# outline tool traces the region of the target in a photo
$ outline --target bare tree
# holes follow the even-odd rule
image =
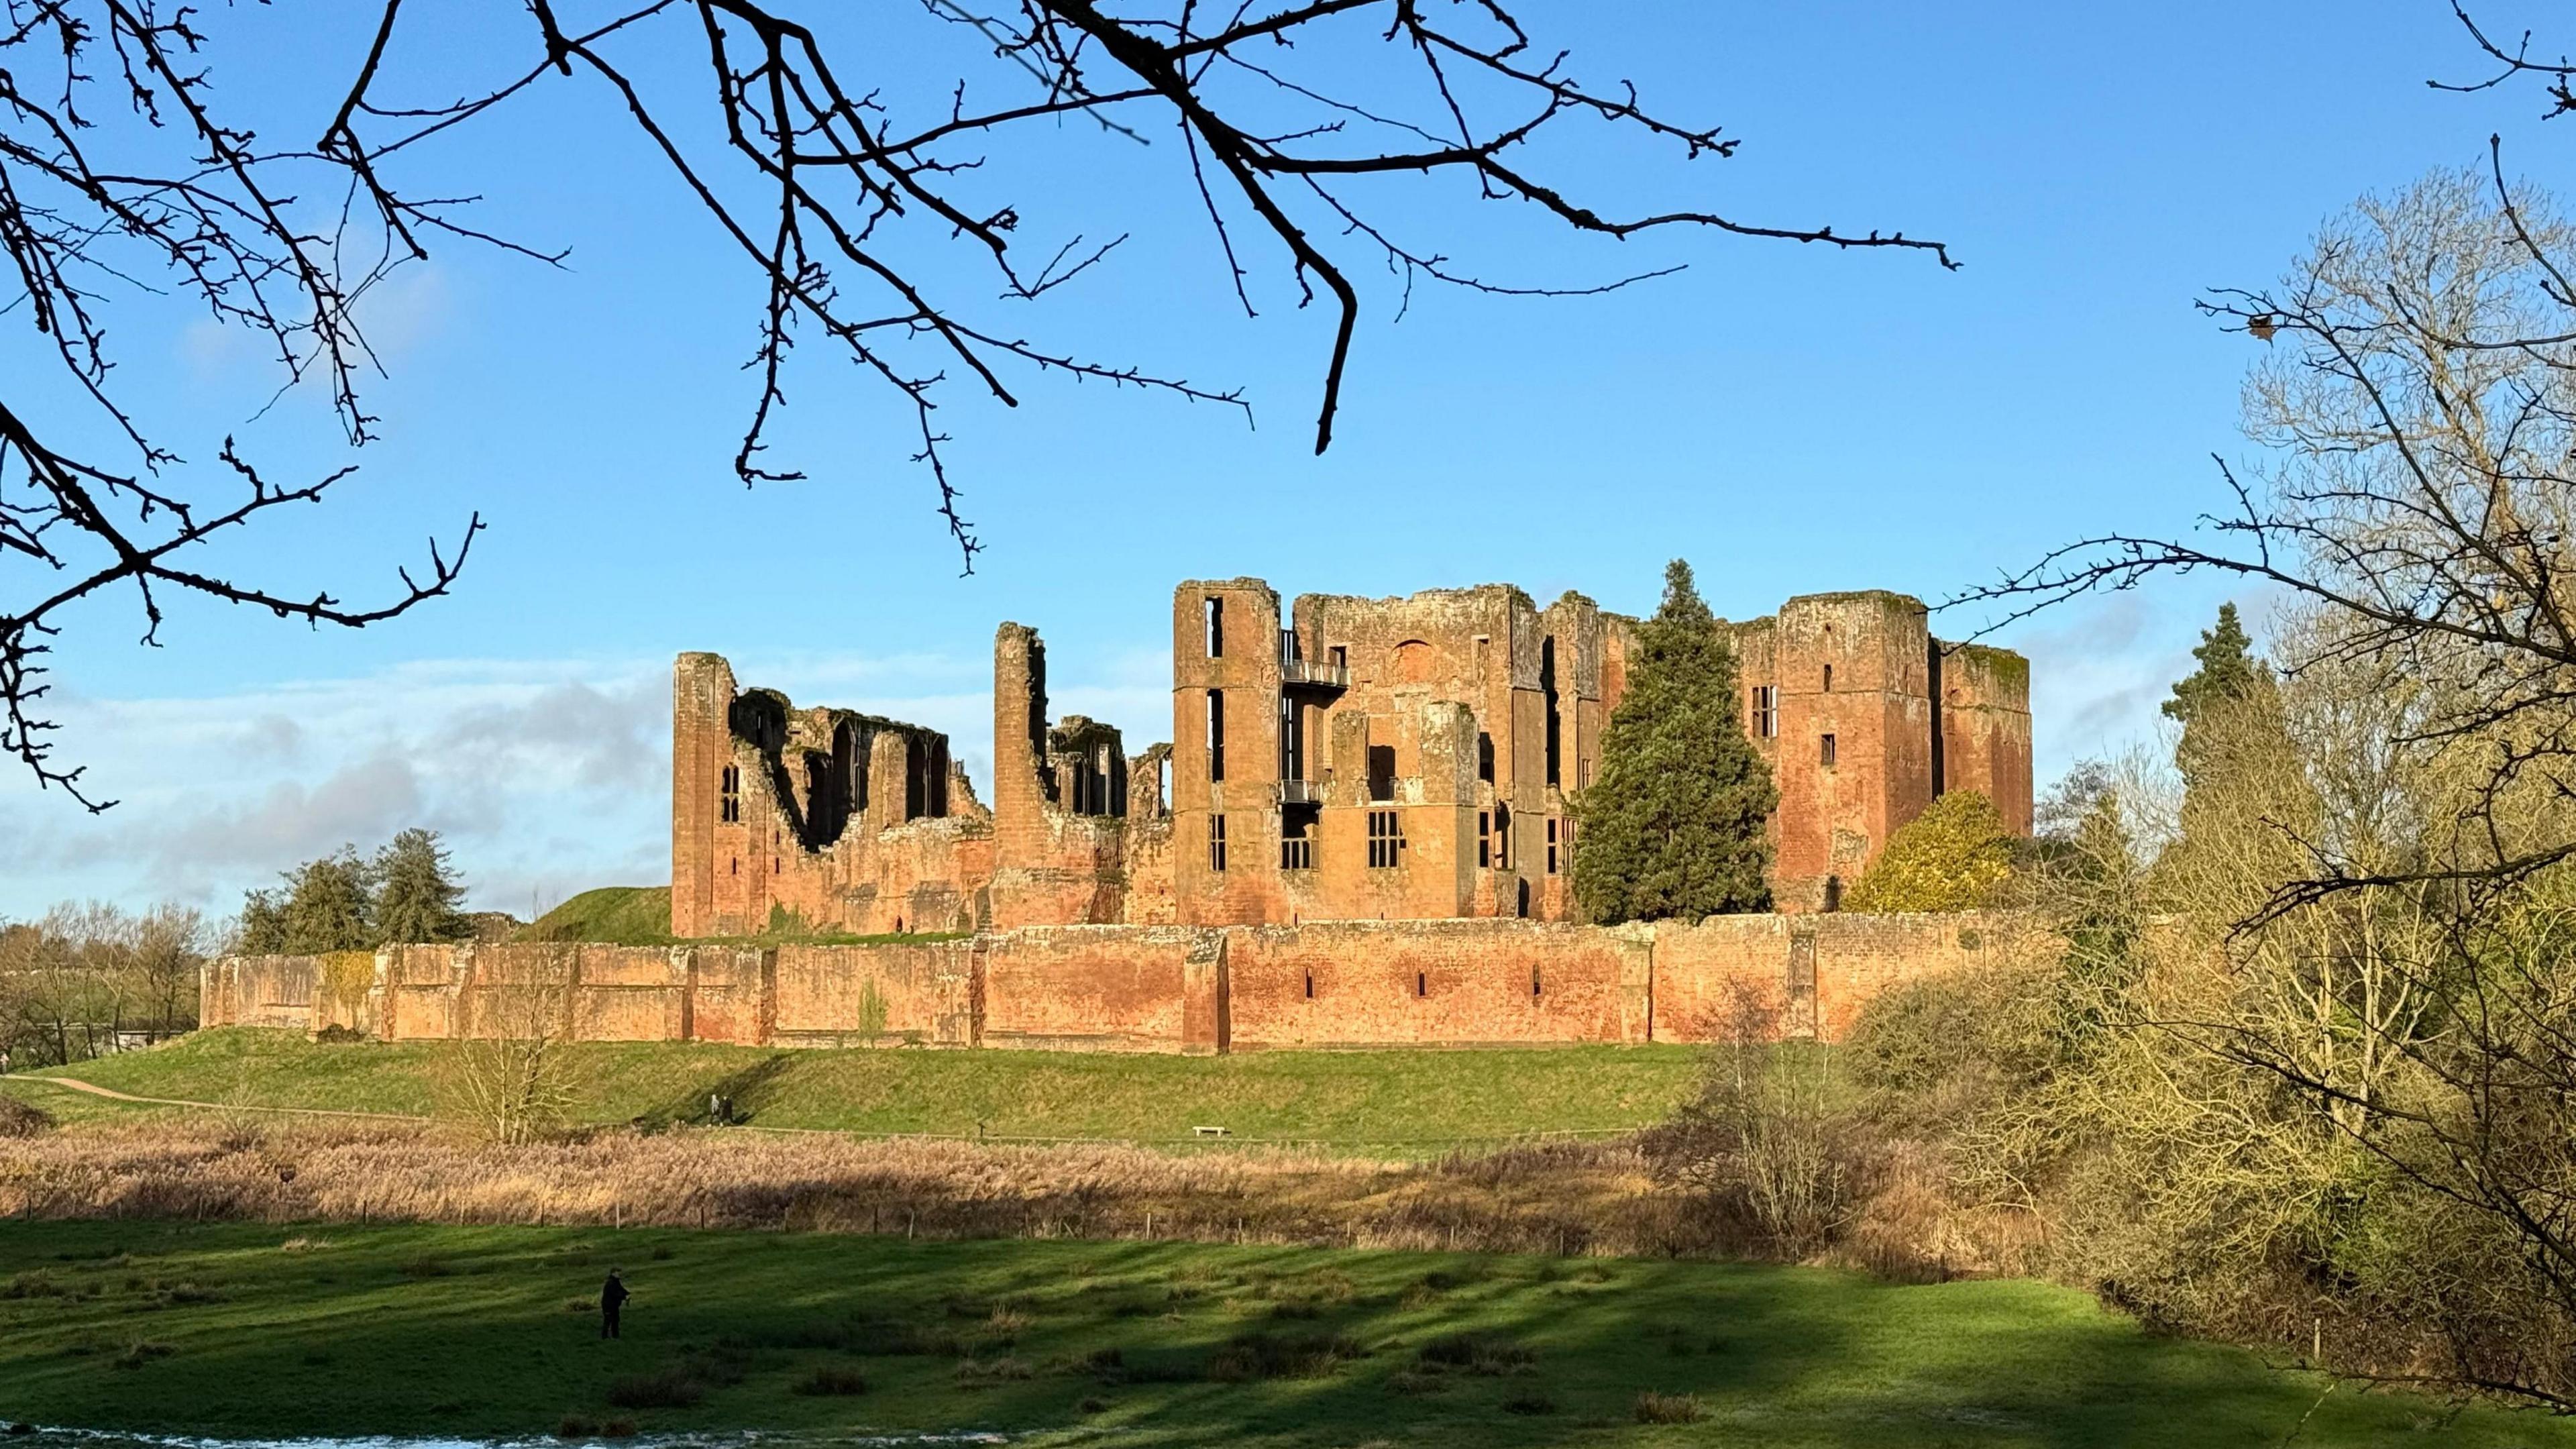
[[[2278,287],[2214,292],[2204,310],[2268,347],[2246,387],[2248,432],[2267,452],[2243,470],[2219,464],[2236,502],[2193,539],[2111,534],[2072,544],[1972,595],[2006,617],[2171,571],[2214,570],[2285,589],[2296,607],[2274,642],[2297,759],[2266,746],[2244,748],[2205,796],[2201,817],[2158,862],[2159,887],[2205,932],[2206,956],[2226,964],[2198,993],[2157,1005],[2146,1021],[2254,1072],[2312,1109],[2308,1122],[2361,1150],[2423,1202],[2424,1249],[2405,1262],[2447,1269],[2444,1283],[2420,1286],[2457,1356],[2444,1377],[2576,1406],[2576,869],[2576,610],[2569,543],[2576,516],[2576,231],[2538,191],[2509,184],[2493,146],[2484,169],[2438,174],[2332,222]],[[2262,720],[2248,734],[2278,737],[2284,721]],[[2248,1120],[2299,1130],[2266,1108]]]
[[[326,388],[350,447],[375,437],[359,384],[379,364],[361,325],[365,299],[396,268],[450,241],[500,247],[546,263],[562,255],[469,226],[463,197],[424,193],[405,179],[406,162],[506,115],[509,103],[543,85],[582,84],[627,121],[762,288],[748,417],[732,467],[744,484],[804,476],[765,457],[793,346],[817,338],[907,408],[940,515],[969,572],[979,546],[944,458],[938,403],[950,378],[1012,406],[1026,378],[1051,375],[1244,408],[1244,395],[1028,339],[1008,311],[1074,284],[1126,238],[1048,237],[1022,248],[1028,221],[993,158],[1070,121],[1094,129],[1102,145],[1161,142],[1202,203],[1212,244],[1247,315],[1274,270],[1297,308],[1319,303],[1332,320],[1313,439],[1331,442],[1369,273],[1382,271],[1399,309],[1418,280],[1507,295],[1609,291],[1639,275],[1572,287],[1490,280],[1398,221],[1402,199],[1456,177],[1474,199],[1514,203],[1572,232],[1614,240],[1675,227],[1854,248],[1917,248],[1950,265],[1942,245],[1893,233],[1758,224],[1693,206],[1618,216],[1597,206],[1539,143],[1574,122],[1665,147],[1681,161],[1730,156],[1738,143],[1711,125],[1666,119],[1625,84],[1588,84],[1497,0],[1292,0],[1211,8],[1169,0],[1111,13],[1092,0],[1027,0],[986,13],[959,0],[920,0],[951,52],[916,54],[886,16],[863,21],[809,0],[527,0],[526,20],[470,37],[496,71],[477,94],[424,100],[404,61],[424,33],[458,48],[457,20],[377,0],[347,74],[313,86],[327,108],[308,137],[270,143],[230,118],[214,87],[212,19],[172,0],[0,0],[0,237],[22,293],[10,308],[51,347],[88,416],[40,415],[24,387],[0,397],[0,553],[26,562],[0,604],[0,749],[95,810],[78,766],[57,763],[40,702],[48,643],[78,600],[131,586],[151,643],[172,593],[253,605],[285,618],[363,628],[451,589],[481,521],[364,606],[302,583],[236,580],[192,565],[203,545],[291,504],[318,502],[350,472],[276,483],[226,441],[216,452],[232,493],[199,488],[112,378],[106,314],[120,295],[168,289],[265,341],[286,384]],[[920,114],[887,95],[927,70],[956,77]],[[675,90],[661,61],[677,54],[697,75]],[[303,197],[337,198],[322,225]]]
[[[568,1119],[576,1096],[571,989],[553,968],[540,968],[526,979],[480,984],[461,999],[458,1037],[446,1047],[433,1081],[443,1114],[484,1139],[509,1146],[540,1140],[561,1128]]]

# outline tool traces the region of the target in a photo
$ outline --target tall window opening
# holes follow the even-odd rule
[[[1477,738],[1478,764],[1478,778],[1490,784],[1495,780],[1495,753],[1491,734],[1480,731]]]
[[[728,765],[722,768],[720,776],[720,820],[730,823],[740,821],[740,767]]]
[[[1513,818],[1508,804],[1498,804],[1495,811],[1494,831],[1495,841],[1495,864],[1497,868],[1507,870],[1514,868],[1513,831]]]
[[[1395,751],[1392,745],[1370,745],[1366,757],[1369,799],[1373,801],[1392,801],[1395,794]]]
[[[1547,820],[1545,869],[1547,874],[1558,874],[1560,867],[1560,821],[1554,817]]]
[[[1427,973],[1417,971],[1417,998],[1427,996]]]
[[[1329,663],[1337,671],[1346,670],[1348,665],[1346,646],[1335,645],[1328,648]]]
[[[1777,685],[1758,685],[1751,688],[1751,733],[1758,738],[1776,737],[1778,720]]]
[[[1833,689],[1833,666],[1829,663],[1823,666],[1822,677],[1822,692],[1830,693]]]
[[[1559,701],[1556,668],[1556,640],[1552,635],[1542,639],[1540,682],[1545,712],[1545,784],[1561,785]]]
[[[1837,743],[1835,734],[1827,733],[1820,736],[1820,765],[1829,768],[1835,766],[1837,761]]]
[[[1304,708],[1283,694],[1279,708],[1280,778],[1289,782],[1305,779],[1304,756]]]
[[[1221,598],[1211,596],[1203,599],[1204,645],[1205,657],[1213,659],[1222,657],[1224,640],[1223,627],[1223,602]]]
[[[1311,1000],[1315,998],[1315,985],[1312,972],[1309,970],[1304,973],[1304,994],[1306,999]]]
[[[1206,696],[1207,708],[1209,780],[1222,781],[1225,777],[1225,700],[1223,690],[1209,690]]]
[[[1212,871],[1221,873],[1227,869],[1226,817],[1221,814],[1209,816],[1209,864]]]
[[[1373,869],[1391,869],[1400,866],[1400,855],[1404,847],[1400,812],[1392,810],[1373,810],[1368,813],[1367,835],[1368,847],[1368,866]]]
[[[1478,817],[1479,842],[1478,847],[1478,864],[1480,868],[1490,868],[1492,863],[1492,813],[1480,811]]]
[[[1542,985],[1539,967],[1533,964],[1531,978],[1530,991],[1534,1000],[1542,994]]]

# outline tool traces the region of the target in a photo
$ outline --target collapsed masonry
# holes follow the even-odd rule
[[[796,709],[772,690],[740,691],[721,657],[682,654],[674,685],[673,932],[682,937],[745,935],[788,915],[808,926],[862,932],[1001,930],[1047,924],[1287,924],[1295,921],[1488,917],[1572,920],[1570,799],[1593,780],[1606,724],[1623,692],[1637,624],[1570,592],[1542,610],[1519,588],[1491,585],[1384,599],[1306,594],[1289,614],[1262,580],[1186,581],[1175,590],[1173,740],[1129,757],[1118,729],[1076,715],[1048,722],[1044,645],[1032,628],[1004,623],[995,644],[993,805],[982,806],[939,732],[839,709]],[[1894,832],[1950,789],[1987,793],[2012,831],[2028,833],[2033,805],[2027,662],[2012,652],[1932,639],[1919,600],[1871,591],[1794,597],[1773,616],[1728,626],[1740,664],[1743,720],[1778,780],[1774,893],[1784,911],[1831,909]]]

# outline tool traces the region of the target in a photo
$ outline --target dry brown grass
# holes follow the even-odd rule
[[[0,1216],[643,1226],[866,1232],[919,1236],[1186,1240],[1374,1248],[1661,1256],[1745,1256],[1752,1245],[1726,1240],[1725,1221],[1692,1195],[1658,1183],[1634,1143],[1552,1144],[1432,1162],[1359,1160],[1290,1150],[1167,1153],[1120,1145],[1021,1146],[700,1129],[513,1145],[471,1141],[404,1124],[345,1122],[250,1123],[164,1119],[88,1124],[13,1143],[0,1158]],[[1967,1271],[1984,1254],[1914,1213],[1932,1194],[1892,1195],[1856,1237],[1870,1268],[1907,1277]],[[977,1308],[1000,1322],[1010,1307]]]

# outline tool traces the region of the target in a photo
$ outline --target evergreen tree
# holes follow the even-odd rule
[[[346,845],[339,852],[307,862],[282,876],[288,884],[286,898],[280,910],[284,951],[305,954],[369,948],[375,943],[368,865]]]
[[[2276,691],[2269,669],[2252,653],[2251,640],[2242,627],[2235,604],[2222,603],[2214,628],[2203,631],[2201,644],[2192,650],[2197,669],[2173,686],[2172,697],[2162,704],[2162,714],[2182,724],[2183,732],[2175,761],[2188,783],[2216,748],[2220,734],[2233,738],[2241,733],[2243,706],[2259,710],[2273,701]]]
[[[242,955],[284,954],[290,950],[283,903],[278,892],[273,890],[252,890],[246,892],[234,947]]]
[[[373,923],[376,939],[380,944],[431,943],[458,939],[472,932],[459,908],[465,891],[453,876],[447,852],[434,831],[414,827],[400,832],[376,854],[371,871],[374,884]]]
[[[1599,924],[1768,910],[1769,818],[1778,798],[1769,769],[1744,731],[1736,661],[1728,640],[1699,596],[1686,561],[1670,562],[1659,612],[1641,624],[1626,691],[1607,724],[1598,778],[1574,805],[1582,830],[1573,863],[1575,892],[1585,914]]]

